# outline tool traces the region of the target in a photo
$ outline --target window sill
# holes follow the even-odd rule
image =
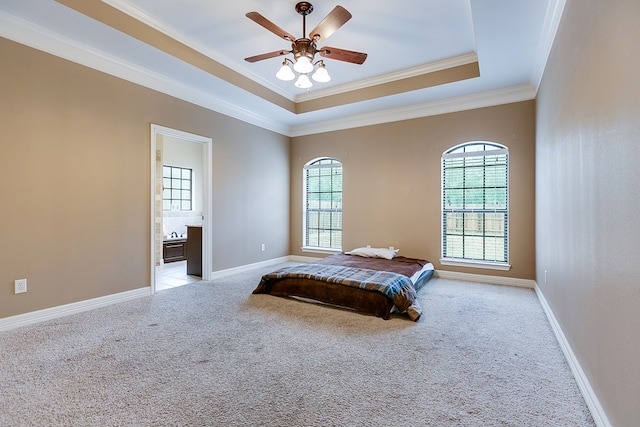
[[[327,254],[335,254],[342,253],[341,249],[322,248],[316,247],[308,247],[304,246],[302,247],[301,248],[302,252],[318,253]]]
[[[441,258],[439,262],[443,265],[477,268],[489,269],[507,271],[511,269],[511,265],[507,263],[493,262],[482,261],[466,260],[447,258]]]

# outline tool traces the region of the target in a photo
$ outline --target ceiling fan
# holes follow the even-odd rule
[[[308,2],[298,2],[295,7],[296,12],[303,16],[303,34],[302,38],[297,38],[270,21],[258,12],[250,12],[246,14],[247,17],[283,39],[291,42],[291,50],[280,50],[244,58],[251,63],[292,53],[294,60],[286,58],[276,76],[282,80],[292,80],[296,77],[289,65],[289,62],[300,75],[295,85],[301,88],[310,88],[312,84],[307,75],[314,70],[317,64],[318,68],[312,77],[315,81],[326,82],[331,79],[326,69],[323,60],[312,62],[316,54],[323,57],[358,64],[363,64],[368,54],[331,47],[326,47],[317,48],[317,43],[327,38],[348,21],[352,16],[346,9],[338,5],[310,32],[308,38],[304,36],[306,32],[306,18],[313,10],[312,4]]]

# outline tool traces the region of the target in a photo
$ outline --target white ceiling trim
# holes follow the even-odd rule
[[[544,25],[541,36],[540,43],[537,50],[531,77],[531,81],[536,90],[538,89],[551,51],[566,3],[566,0],[550,0],[544,21]]]
[[[242,75],[292,101],[302,102],[349,92],[416,76],[430,73],[479,61],[476,52],[471,52],[459,56],[375,77],[316,91],[299,94],[293,98],[279,87],[263,76],[257,74],[247,67],[242,67]],[[137,20],[210,58],[231,69],[237,71],[238,64],[221,55],[202,44],[169,26],[142,10],[123,0],[100,0]]]
[[[446,59],[432,63],[410,68],[396,72],[357,81],[358,82],[333,87],[303,94],[297,96],[295,101],[301,102],[339,94],[355,90],[362,89],[378,85],[439,71],[459,66],[477,62],[478,58],[476,52],[472,52],[455,57]]]
[[[292,137],[351,128],[366,126],[440,114],[534,99],[550,51],[553,43],[566,0],[551,0],[547,14],[544,36],[540,44],[536,72],[531,77],[532,85],[525,85],[436,101],[410,106],[345,117],[338,119],[291,127],[232,104],[228,101],[206,94],[174,79],[121,59],[0,10],[0,36],[91,68],[192,103],[248,123],[283,135]],[[456,61],[468,63],[478,57],[473,53],[405,71],[417,73],[426,68],[451,66]],[[392,78],[393,74],[369,80]],[[106,2],[123,3],[118,0],[102,0]],[[321,96],[328,95],[324,91]]]
[[[371,113],[346,117],[307,125],[293,126],[288,135],[293,137],[360,127],[430,116],[499,105],[535,99],[536,91],[532,86],[526,84],[508,88],[457,97],[411,106],[378,111]]]
[[[237,64],[226,57],[198,42],[158,20],[145,12],[129,3],[122,0],[100,0],[103,2],[115,8],[137,20],[162,33],[192,49],[237,72]],[[242,67],[242,75],[269,89],[290,100],[295,101],[290,96],[279,87],[275,85],[268,79],[254,72],[247,67]]]
[[[0,36],[79,64],[140,85],[240,120],[284,135],[289,132],[289,127],[239,107],[219,98],[212,96],[169,77],[131,63],[79,42],[7,13],[0,11]]]

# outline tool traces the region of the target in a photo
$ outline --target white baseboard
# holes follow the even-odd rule
[[[285,257],[276,258],[268,260],[236,267],[212,272],[211,275],[211,280],[231,275],[240,273],[247,272],[260,268],[280,264],[286,262],[290,260],[290,256],[283,256]]]
[[[571,348],[571,347],[544,296],[536,283],[535,288],[536,294],[551,326],[568,363],[579,388],[591,413],[595,423],[599,427],[612,427],[607,416],[590,384],[588,379],[581,367],[579,362]]]
[[[492,284],[527,288],[534,289],[535,287],[535,282],[534,280],[497,276],[473,274],[469,273],[455,272],[443,270],[435,270],[434,275],[433,276],[448,279]]]
[[[581,366],[544,296],[534,280],[512,278],[497,276],[480,275],[439,270],[435,270],[434,276],[449,279],[521,287],[534,289],[542,307],[557,339],[574,377],[589,409],[594,421],[598,427],[612,427],[606,415]]]
[[[138,298],[151,295],[151,287],[145,287],[137,289],[87,300],[44,309],[0,319],[0,331],[8,330],[37,323],[43,321],[50,320],[73,314]]]
[[[115,294],[44,309],[0,319],[0,331],[8,330],[62,317],[68,315],[73,314],[138,298],[151,295],[151,287],[146,287]],[[211,278],[213,279],[253,270],[258,268],[272,266],[292,260],[290,256],[282,257],[229,269],[213,272]]]
[[[290,262],[314,263],[313,262],[323,259],[321,258],[323,257],[314,257],[304,256],[292,255],[288,257]]]

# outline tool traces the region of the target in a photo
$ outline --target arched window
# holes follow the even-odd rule
[[[467,265],[470,263],[489,268],[508,269],[508,148],[497,143],[475,141],[459,145],[446,151],[442,156],[442,264]]]
[[[304,166],[303,205],[303,248],[314,250],[322,249],[338,251],[342,250],[342,163],[332,158],[322,158],[308,163]]]

